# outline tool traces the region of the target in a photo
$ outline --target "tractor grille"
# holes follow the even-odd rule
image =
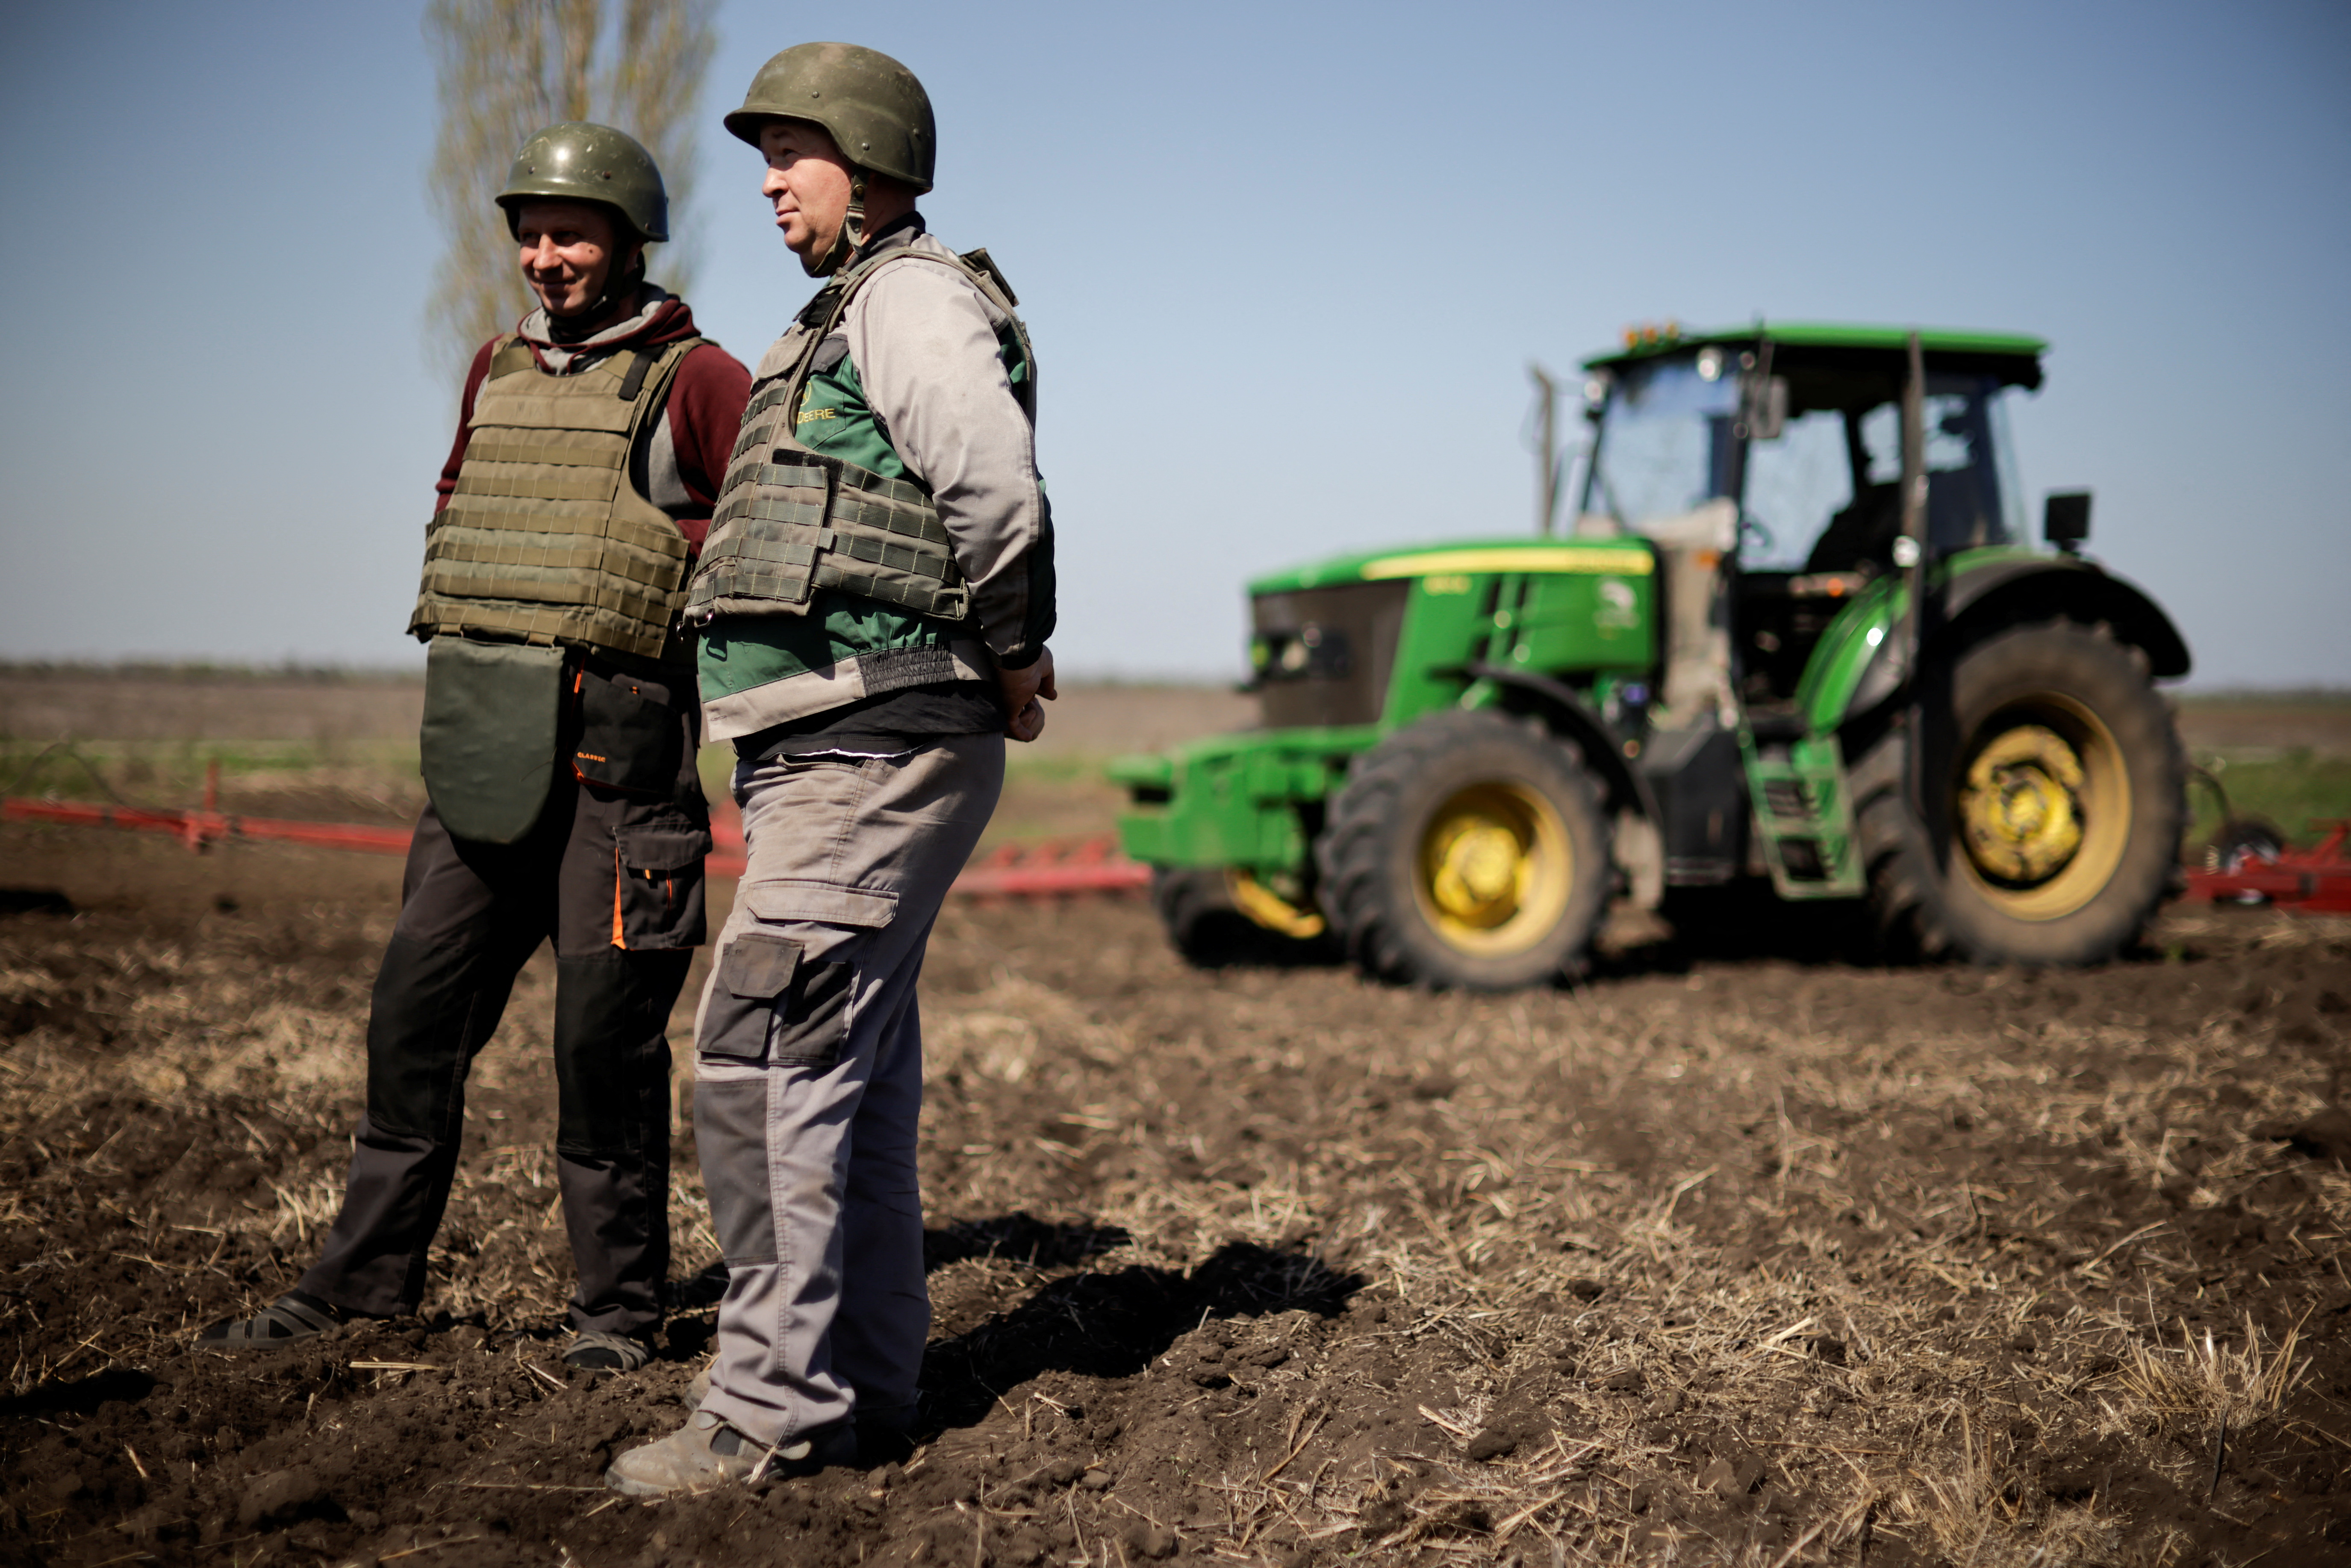
[[[1410,583],[1403,580],[1259,596],[1253,603],[1252,659],[1264,726],[1270,728],[1367,725],[1379,720],[1401,632]]]

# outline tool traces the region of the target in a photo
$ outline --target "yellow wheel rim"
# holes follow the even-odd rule
[[[1959,862],[1981,893],[2001,912],[2023,921],[2053,921],[2080,910],[2105,887],[2121,862],[2129,838],[2132,794],[2126,762],[2109,729],[2094,713],[2068,696],[2050,693],[2008,706],[1980,729],[1964,760],[1955,800]]]
[[[1421,838],[1414,888],[1424,915],[1442,941],[1468,956],[1507,956],[1531,949],[1551,934],[1564,912],[1573,880],[1573,850],[1564,824],[1557,810],[1535,790],[1514,783],[1487,782],[1458,790],[1440,804]]]

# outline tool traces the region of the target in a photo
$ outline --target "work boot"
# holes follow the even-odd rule
[[[914,1406],[874,1413],[861,1409],[853,1421],[857,1448],[857,1467],[871,1469],[891,1462],[904,1463],[914,1454]],[[707,1360],[692,1377],[682,1399],[688,1412],[697,1411],[708,1396],[711,1385],[711,1364]]]
[[[650,1350],[642,1341],[622,1334],[592,1330],[578,1332],[560,1357],[566,1364],[579,1370],[597,1370],[627,1373],[640,1369],[650,1360]]]
[[[292,1290],[250,1318],[225,1320],[208,1326],[196,1336],[195,1344],[200,1348],[229,1352],[282,1348],[318,1339],[357,1315],[302,1291]]]
[[[768,1449],[713,1413],[697,1411],[681,1428],[664,1438],[622,1454],[605,1472],[608,1487],[629,1497],[658,1497],[700,1492],[735,1484],[814,1474],[828,1466],[854,1463],[856,1439],[848,1423],[836,1423]]]

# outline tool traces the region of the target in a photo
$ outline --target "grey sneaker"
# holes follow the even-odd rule
[[[602,1331],[580,1331],[563,1353],[561,1360],[575,1369],[633,1372],[644,1366],[650,1359],[650,1351],[639,1339]]]
[[[890,1462],[904,1462],[913,1455],[914,1406],[875,1411],[862,1407],[853,1421],[858,1467],[872,1469]],[[711,1385],[711,1363],[706,1360],[691,1379],[681,1399],[688,1412],[697,1412],[709,1395]]]
[[[768,1449],[714,1414],[698,1411],[670,1436],[620,1455],[605,1473],[611,1490],[633,1497],[659,1497],[695,1493],[737,1484],[754,1484],[767,1479],[813,1474],[829,1466],[854,1463],[857,1439],[847,1423],[837,1423]]]
[[[304,1292],[291,1291],[247,1319],[221,1321],[201,1331],[194,1342],[199,1348],[231,1352],[287,1347],[327,1335],[352,1315]]]

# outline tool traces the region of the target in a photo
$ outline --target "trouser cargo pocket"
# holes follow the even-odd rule
[[[628,950],[688,949],[705,941],[706,928],[703,861],[713,842],[707,831],[682,824],[675,826],[625,826],[615,829],[615,881],[612,946]]]
[[[705,1003],[698,1046],[702,1055],[751,1061],[764,1061],[774,1009],[789,989],[799,963],[801,946],[797,940],[757,930],[737,933],[720,948]]]
[[[697,1031],[698,1050],[704,1060],[822,1067],[840,1062],[848,1044],[861,967],[871,934],[890,926],[898,906],[894,890],[854,888],[812,880],[774,879],[738,889],[735,914],[716,957]]]
[[[829,1066],[839,1061],[847,1038],[857,969],[849,959],[808,960],[800,941],[757,930],[738,933],[721,948],[701,1033],[700,1051],[706,1056],[793,1065]]]

